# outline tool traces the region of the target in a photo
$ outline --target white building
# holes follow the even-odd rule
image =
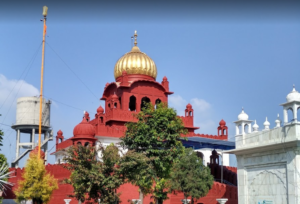
[[[270,130],[270,124],[267,119],[264,123],[264,129],[260,131],[257,129],[259,128],[255,121],[252,132],[251,125],[252,121],[248,119],[248,115],[243,111],[238,117],[239,120],[235,122],[236,126],[236,149],[227,152],[235,154],[237,158],[238,178],[238,197],[239,203],[246,204],[262,203],[268,201],[264,203],[281,204],[300,204],[300,145],[300,122],[297,121],[297,112],[300,107],[300,93],[296,91],[294,87],[291,93],[286,96],[286,103],[281,104],[283,107],[284,122],[282,127],[279,117],[275,120],[275,127]],[[293,114],[293,118],[288,118],[288,110],[292,110]]]

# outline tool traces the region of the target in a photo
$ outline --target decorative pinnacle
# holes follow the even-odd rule
[[[134,45],[137,46],[137,35],[138,37],[137,32],[135,29],[134,38]]]

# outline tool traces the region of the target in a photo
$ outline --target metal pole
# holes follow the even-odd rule
[[[46,19],[48,7],[46,6],[44,6],[43,9],[43,14],[44,18],[43,20],[44,24],[43,31],[43,36],[42,53],[41,71],[41,78],[40,95],[40,101],[39,118],[39,135],[38,152],[38,158],[40,158],[41,143],[42,123],[42,108],[43,90],[43,80],[44,62],[44,58],[45,44],[46,26]]]
[[[221,183],[223,183],[223,150],[221,150],[222,157],[221,155],[222,159],[221,170]]]

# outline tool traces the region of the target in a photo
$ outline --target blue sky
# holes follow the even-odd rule
[[[237,116],[243,106],[250,119],[256,119],[261,129],[266,116],[274,128],[278,112],[282,119],[282,108],[278,105],[286,101],[285,97],[292,89],[293,83],[300,90],[299,70],[300,66],[300,5],[292,1],[267,3],[219,3],[211,4],[198,1],[184,1],[185,3],[166,1],[162,3],[155,1],[146,1],[142,3],[137,1],[117,1],[113,3],[88,1],[61,2],[51,1],[37,1],[29,4],[18,2],[18,4],[0,3],[0,111],[0,122],[7,125],[0,125],[5,134],[4,145],[1,152],[7,156],[10,163],[15,156],[15,132],[8,126],[15,122],[16,97],[39,95],[41,58],[42,24],[42,6],[49,6],[47,26],[44,96],[53,100],[51,115],[51,123],[55,134],[61,128],[66,138],[71,137],[73,129],[81,120],[84,109],[93,117],[98,106],[104,102],[99,101],[106,83],[114,81],[113,69],[116,61],[131,48],[131,37],[136,29],[138,33],[138,47],[155,61],[158,71],[157,81],[161,82],[163,77],[167,76],[170,83],[170,90],[176,92],[170,98],[169,103],[181,115],[187,103],[192,103],[195,113],[195,125],[200,127],[199,133],[217,134],[217,127],[220,120],[224,118],[229,128],[230,139],[234,139],[235,131],[233,121],[237,120]],[[54,147],[51,152],[55,150],[54,141],[49,143],[49,148]],[[50,156],[49,162],[54,163],[54,156]]]

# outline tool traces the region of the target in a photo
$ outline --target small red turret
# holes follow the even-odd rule
[[[228,127],[226,126],[226,122],[222,119],[219,123],[218,132],[218,136],[221,137],[225,137],[221,139],[228,139]]]

